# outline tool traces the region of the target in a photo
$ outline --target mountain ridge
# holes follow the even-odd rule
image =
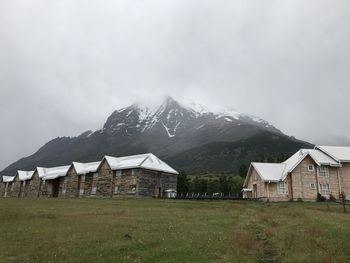
[[[75,137],[58,137],[45,144],[34,154],[19,160],[4,169],[0,174],[4,175],[13,173],[19,169],[34,169],[37,165],[46,167],[69,164],[73,161],[95,161],[101,159],[105,155],[111,155],[118,156],[151,152],[166,160],[170,165],[174,164],[176,169],[184,169],[193,170],[187,162],[193,162],[192,158],[188,155],[187,160],[178,161],[181,154],[191,152],[195,155],[195,149],[202,151],[204,146],[218,145],[222,144],[227,145],[237,142],[249,144],[249,139],[264,134],[267,141],[274,135],[290,147],[280,149],[285,153],[290,155],[300,147],[312,146],[306,142],[297,140],[284,134],[278,129],[266,121],[258,117],[240,113],[231,109],[218,112],[214,112],[197,105],[190,106],[181,104],[168,96],[161,104],[151,107],[138,103],[116,110],[109,116],[101,129],[94,131],[86,131]],[[219,162],[223,164],[221,171],[236,170],[238,166],[227,165],[219,158]],[[193,166],[202,166],[209,171],[213,169],[202,161]],[[243,158],[245,163],[249,162],[247,158]],[[269,150],[263,150],[268,154]],[[210,155],[206,155],[207,160]]]

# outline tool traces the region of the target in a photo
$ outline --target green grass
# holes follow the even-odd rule
[[[350,213],[342,213],[342,207],[333,203],[329,209],[323,203],[261,203],[238,201],[192,201],[139,199],[135,200],[97,199],[8,199],[0,198],[0,262],[154,262],[350,262]]]

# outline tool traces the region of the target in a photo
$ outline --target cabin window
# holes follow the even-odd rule
[[[323,195],[325,195],[330,193],[330,189],[329,184],[320,184],[320,193]]]
[[[119,186],[117,184],[114,189],[114,194],[118,194],[119,190]]]
[[[131,170],[132,176],[135,176],[135,169],[133,169]]]
[[[121,177],[122,173],[122,172],[123,171],[119,170],[117,171],[116,172],[116,177]]]
[[[96,181],[98,178],[98,173],[94,173],[93,176],[93,181]]]
[[[123,170],[122,173],[123,176],[130,176],[131,172],[130,174],[130,170]]]
[[[313,164],[309,164],[308,167],[308,171],[314,171],[314,165]]]
[[[318,169],[318,175],[321,177],[325,177],[329,176],[329,174],[328,167],[326,166],[319,166]]]
[[[288,189],[287,182],[285,181],[281,182],[278,182],[277,185],[277,190],[279,194],[286,194],[288,193]]]
[[[316,189],[316,187],[314,183],[311,183],[310,186],[311,189],[314,190]]]
[[[80,196],[84,195],[84,189],[82,189],[84,188],[80,189],[79,194]]]
[[[91,194],[92,195],[96,195],[97,189],[96,185],[95,187],[92,187]]]
[[[85,175],[82,175],[81,178],[81,182],[85,182]]]

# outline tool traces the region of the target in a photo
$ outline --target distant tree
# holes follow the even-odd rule
[[[218,192],[220,191],[220,187],[219,182],[218,180],[209,180],[207,186],[207,193],[211,194],[214,193]]]
[[[228,194],[230,189],[229,182],[228,184],[227,176],[222,175],[222,177],[221,175],[219,179],[220,191],[221,193]]]
[[[202,189],[202,182],[200,178],[198,177],[200,176],[196,176],[191,183],[190,192],[197,193],[201,193]]]
[[[180,171],[178,177],[177,185],[177,189],[178,193],[182,193],[185,194],[189,192],[189,183],[186,172],[184,171]]]
[[[244,178],[245,177],[246,177],[248,170],[246,165],[245,164],[241,164],[243,165],[240,165],[239,169],[239,173],[240,177]]]
[[[283,162],[287,159],[284,153],[280,153],[277,159],[277,162],[280,162],[278,163]]]
[[[267,159],[267,162],[270,163],[274,163],[275,161],[273,157],[271,156],[270,155]]]
[[[243,185],[245,178],[243,178],[239,176],[235,176],[229,181],[230,189],[230,193],[234,194],[235,195],[240,195],[243,187]]]

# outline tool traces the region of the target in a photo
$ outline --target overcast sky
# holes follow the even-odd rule
[[[54,1],[0,0],[0,169],[23,156],[30,155],[50,139],[60,136],[75,136],[89,129],[98,130],[112,111],[143,98],[158,98],[167,94],[179,100],[191,99],[210,107],[229,106],[241,112],[253,114],[262,117],[289,135],[321,144],[336,143],[350,136],[350,1],[326,0],[277,0],[273,1],[249,0],[209,0],[110,1],[66,0]]]

